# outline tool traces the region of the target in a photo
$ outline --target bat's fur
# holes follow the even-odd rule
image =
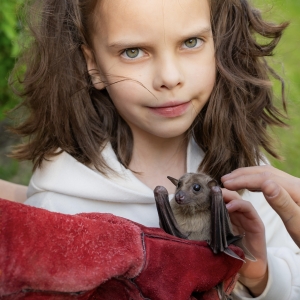
[[[170,202],[171,207],[175,218],[180,228],[188,235],[188,239],[195,240],[209,240],[210,238],[211,225],[210,196],[210,189],[207,184],[213,179],[207,175],[198,173],[187,173],[178,180],[171,177],[168,177],[176,187],[174,198]],[[200,187],[199,191],[196,190]]]

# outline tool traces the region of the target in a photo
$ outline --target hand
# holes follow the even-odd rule
[[[267,262],[267,256],[264,225],[258,214],[250,202],[242,200],[240,194],[224,189],[222,191],[224,200],[230,216],[231,222],[234,228],[233,229],[236,234],[244,234],[243,243],[256,259],[256,262],[246,260],[246,262],[239,271],[240,275],[239,281],[244,285],[248,287],[254,296],[259,296],[264,290],[268,281]]]
[[[295,243],[300,247],[300,230],[299,232],[300,224],[300,179],[290,175],[271,166],[258,166],[256,167],[240,168],[222,177],[223,186],[231,190],[246,189],[253,191],[262,191],[266,199],[272,208],[278,213]]]

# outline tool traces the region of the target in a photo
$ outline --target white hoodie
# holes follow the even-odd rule
[[[108,144],[102,153],[107,163],[117,174],[110,174],[108,179],[99,172],[80,163],[68,154],[64,152],[48,161],[44,161],[42,168],[36,170],[31,179],[29,186],[26,204],[56,212],[71,214],[86,212],[92,212],[111,213],[131,220],[150,227],[159,227],[159,222],[152,190],[135,177],[133,173],[120,164],[110,144]],[[275,300],[283,300],[287,299],[300,300],[300,260],[299,249],[290,237],[281,220],[268,204],[261,193],[252,193],[248,191],[243,195],[244,199],[251,202],[259,214],[264,223],[266,232],[266,239],[268,247],[268,262],[269,278],[267,286],[263,294],[254,299]],[[196,172],[198,167],[204,156],[203,152],[192,139],[188,146],[187,157],[187,172]],[[252,298],[244,286],[237,284],[233,294],[233,299],[247,299]]]

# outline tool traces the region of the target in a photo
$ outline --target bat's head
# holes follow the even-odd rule
[[[168,179],[176,186],[175,195],[175,201],[181,206],[188,206],[196,210],[205,210],[210,208],[210,187],[212,180],[212,178],[205,174],[201,173],[186,173],[180,178],[178,180],[174,178],[168,176]]]

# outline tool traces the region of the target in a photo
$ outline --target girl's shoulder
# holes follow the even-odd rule
[[[105,175],[99,172],[95,167],[85,165],[78,161],[68,153],[64,151],[48,160],[44,161],[41,167],[36,169],[30,181],[28,192],[29,198],[38,193],[45,192],[52,192],[75,197],[92,199],[95,200],[118,201],[126,196],[129,201],[140,202],[139,198],[145,196],[148,200],[144,201],[153,201],[153,193],[151,189],[147,187],[135,177],[131,171],[123,167],[119,162],[110,144],[108,144],[101,153],[112,170]]]

